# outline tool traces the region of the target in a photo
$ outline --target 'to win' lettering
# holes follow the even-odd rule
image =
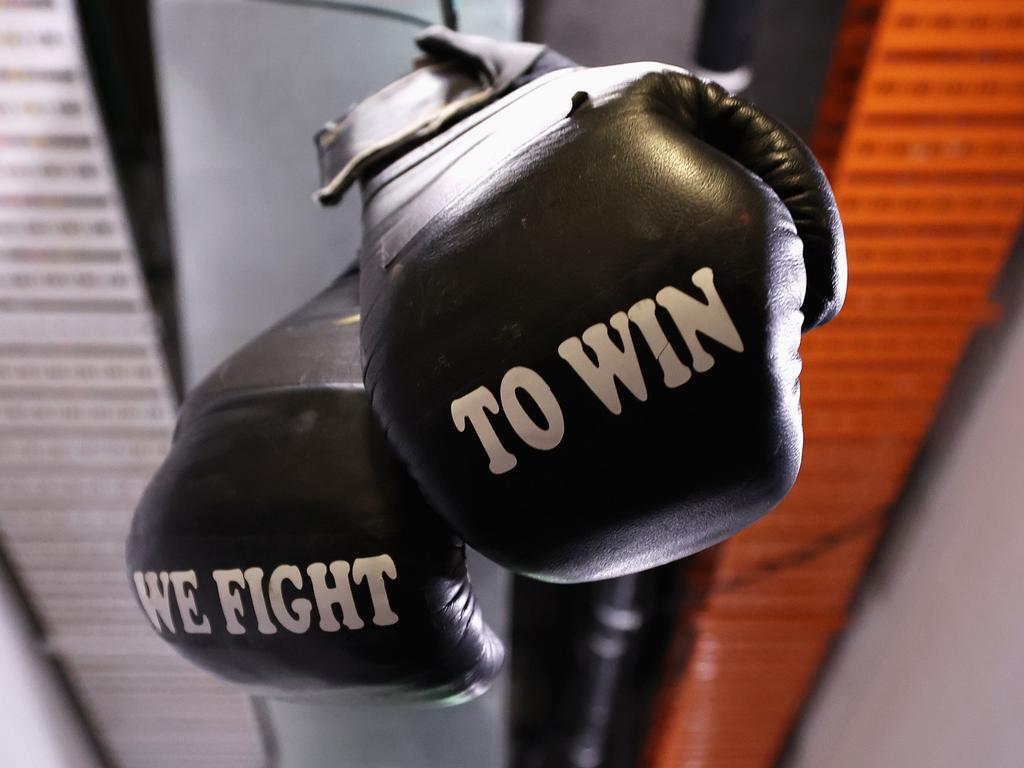
[[[647,389],[629,327],[633,323],[658,361],[666,388],[677,388],[690,380],[694,371],[704,373],[713,367],[715,360],[701,345],[697,332],[703,334],[739,354],[744,351],[742,340],[715,287],[712,268],[704,267],[692,274],[692,282],[704,293],[706,304],[671,286],[664,287],[653,297],[640,300],[627,310],[615,313],[607,323],[597,323],[584,330],[581,337],[570,337],[557,346],[557,352],[608,410],[615,415],[621,414],[622,408],[616,381],[620,382],[639,402],[647,401]],[[539,374],[530,368],[519,366],[507,370],[500,384],[498,398],[483,385],[450,403],[452,419],[459,433],[471,426],[489,458],[489,470],[496,475],[508,472],[517,465],[517,458],[500,442],[489,417],[503,413],[515,433],[527,446],[539,450],[550,450],[559,445],[564,436],[564,419],[562,409],[550,387]],[[658,305],[667,311],[690,353],[692,368],[682,362],[671,345],[655,315]],[[522,406],[522,395],[530,397],[544,419],[543,425],[537,423]],[[617,333],[618,345],[610,338],[608,324]],[[592,351],[597,363],[584,351],[584,344]]]

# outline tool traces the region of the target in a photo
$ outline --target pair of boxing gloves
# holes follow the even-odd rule
[[[654,63],[583,69],[539,45],[497,42],[433,27],[417,39],[427,61],[319,133],[323,203],[332,204],[357,180],[362,186],[364,236],[358,268],[221,364],[185,401],[169,455],[138,505],[126,550],[132,587],[153,627],[185,657],[258,693],[314,697],[350,689],[382,696],[453,702],[481,693],[501,668],[503,648],[481,618],[466,570],[463,540],[511,571],[557,582],[589,581],[631,573],[684,557],[720,541],[766,513],[788,493],[800,465],[802,441],[799,389],[801,333],[832,319],[843,303],[846,275],[843,236],[833,196],[821,169],[800,139],[757,108],[678,68]]]

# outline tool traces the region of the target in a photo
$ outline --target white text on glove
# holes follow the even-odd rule
[[[662,288],[653,299],[645,298],[632,305],[627,311],[614,313],[607,324],[597,323],[584,330],[581,337],[570,337],[557,346],[557,352],[610,412],[618,416],[623,410],[615,381],[620,381],[639,402],[647,401],[647,389],[628,325],[634,324],[661,366],[665,387],[676,388],[690,380],[693,371],[703,373],[711,369],[715,361],[699,342],[698,331],[739,354],[744,351],[742,340],[715,287],[713,269],[704,266],[692,275],[692,282],[705,294],[706,304],[671,286]],[[505,373],[499,387],[500,401],[487,387],[481,386],[451,402],[451,415],[456,428],[463,433],[470,424],[489,458],[489,471],[501,475],[517,466],[517,459],[501,442],[487,414],[504,415],[514,432],[527,446],[539,450],[552,450],[563,440],[565,428],[562,409],[551,388],[537,372],[527,367],[515,366]],[[680,360],[655,316],[658,305],[668,311],[690,354],[692,369]],[[545,421],[543,425],[537,423],[522,405],[520,392],[529,395]],[[608,334],[609,324],[618,334],[619,344],[614,343]],[[585,344],[597,359],[596,365],[583,349]]]

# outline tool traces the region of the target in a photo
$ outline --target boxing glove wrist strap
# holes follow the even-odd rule
[[[333,204],[339,201],[349,186],[369,167],[386,158],[394,156],[437,133],[456,120],[475,111],[509,90],[517,80],[529,70],[546,49],[538,44],[499,42],[484,38],[456,33],[446,28],[434,26],[417,36],[417,45],[429,58],[427,63],[359,103],[342,119],[328,124],[316,135],[322,187],[314,195],[321,204]]]

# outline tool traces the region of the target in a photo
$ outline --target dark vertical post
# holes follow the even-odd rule
[[[441,0],[441,8],[442,24],[453,30],[458,30],[458,21],[457,12],[455,6],[455,0]]]
[[[697,61],[700,67],[711,72],[731,72],[744,68],[750,63],[753,44],[754,30],[762,0],[705,0],[702,16]]]

